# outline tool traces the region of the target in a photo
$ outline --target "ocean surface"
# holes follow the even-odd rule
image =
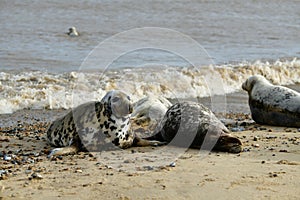
[[[292,85],[300,83],[300,1],[263,0],[193,1],[148,1],[144,0],[134,1],[125,1],[69,0],[63,1],[47,0],[41,1],[33,0],[15,1],[1,0],[0,5],[1,9],[0,16],[1,23],[0,40],[0,113],[11,113],[23,109],[67,109],[87,101],[100,99],[110,89],[121,89],[128,93],[134,101],[146,95],[158,95],[173,99],[186,99],[202,97],[224,96],[241,91],[241,84],[252,74],[262,74],[275,84]],[[71,26],[77,27],[80,37],[70,37],[66,34]]]

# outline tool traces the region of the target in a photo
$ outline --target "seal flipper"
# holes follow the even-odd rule
[[[140,138],[136,136],[134,139],[133,144],[133,146],[145,147],[148,146],[161,146],[167,144],[165,141],[159,141],[152,139],[150,139]]]
[[[56,149],[51,150],[50,154],[46,157],[51,158],[54,156],[63,155],[73,154],[77,153],[79,149],[78,148],[76,145],[72,145],[70,146],[58,148],[54,148]]]
[[[149,137],[143,138],[141,139],[148,140],[154,140],[162,142],[166,142],[166,141],[163,137],[161,131],[160,131],[155,134]]]
[[[236,137],[229,134],[222,134],[218,139],[217,143],[216,144],[213,149],[213,150],[218,151],[223,151],[231,153],[241,153],[239,152],[243,151],[242,145],[243,145],[241,141]]]

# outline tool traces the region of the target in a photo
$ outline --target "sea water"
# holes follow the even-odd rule
[[[1,24],[0,39],[0,113],[10,113],[24,108],[37,109],[46,108],[50,109],[63,108],[67,109],[87,101],[101,99],[107,90],[120,89],[128,93],[134,101],[147,95],[161,95],[167,98],[194,98],[228,94],[241,90],[241,83],[250,75],[262,74],[275,84],[289,85],[300,83],[300,1],[260,1],[252,0],[242,1],[238,0],[220,1],[128,1],[77,1],[40,1],[29,0],[25,1],[0,1],[1,10],[0,15]],[[80,33],[80,37],[69,37],[66,33],[71,26],[75,26]],[[97,49],[102,47],[102,51],[97,53]],[[113,59],[109,56],[117,54]],[[156,43],[146,43],[153,40]]]

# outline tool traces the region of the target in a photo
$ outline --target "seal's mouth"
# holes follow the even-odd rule
[[[129,105],[128,112],[128,114],[132,114],[133,112],[133,106],[131,105]]]

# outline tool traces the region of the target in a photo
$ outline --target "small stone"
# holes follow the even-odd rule
[[[0,138],[0,141],[3,142],[8,142],[11,141],[7,138]]]
[[[11,163],[15,165],[19,163],[18,162],[14,160],[12,160]]]
[[[276,139],[278,137],[276,136],[266,136],[266,139]]]
[[[91,185],[90,183],[89,183],[81,185],[84,187],[92,186]]]
[[[77,173],[81,173],[84,172],[80,169],[78,169],[74,172]]]
[[[254,139],[252,140],[257,141],[259,140],[259,137],[258,136],[254,136]]]
[[[56,159],[63,160],[63,156],[60,155],[56,157],[58,158]]]
[[[245,131],[245,128],[243,127],[235,127],[231,128],[231,131],[234,132],[238,132]]]
[[[89,157],[93,157],[95,156],[91,153],[89,153],[88,155]]]
[[[290,162],[287,160],[281,160],[276,163],[278,164],[288,164]]]
[[[123,161],[125,162],[123,163],[134,163],[134,161],[129,159],[127,159]]]
[[[34,153],[34,157],[36,157],[40,156],[40,153],[36,152],[38,153]]]
[[[144,168],[143,166],[144,170],[149,170],[149,171],[154,169],[154,167],[152,166],[144,166]]]
[[[4,155],[4,160],[7,161],[11,160],[12,158],[12,157],[8,155]]]
[[[279,152],[289,152],[287,150],[283,149],[284,150],[279,150]]]
[[[270,178],[274,177],[278,177],[278,174],[274,172],[272,173],[271,171],[269,174],[269,177],[272,177]]]
[[[176,165],[175,161],[174,163],[173,161],[172,164],[171,162],[169,166],[171,167],[175,167]]]
[[[267,161],[262,161],[261,164],[265,164],[266,162]]]
[[[257,144],[252,144],[253,147],[259,148],[260,146],[260,145],[256,143]]]
[[[33,173],[29,178],[29,180],[35,179],[39,180],[44,178],[39,174],[37,173]]]
[[[5,170],[0,170],[0,176],[3,174],[7,174],[7,171]]]

